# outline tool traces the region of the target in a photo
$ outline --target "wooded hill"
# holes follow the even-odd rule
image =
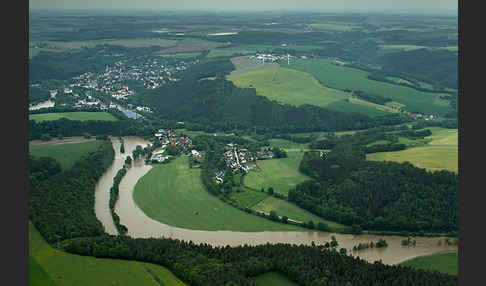
[[[252,130],[255,126],[262,134],[266,131],[275,130],[282,132],[298,132],[352,130],[369,128],[382,125],[390,125],[402,123],[411,120],[403,115],[392,114],[373,118],[362,114],[338,112],[311,105],[303,105],[298,107],[285,104],[280,104],[265,97],[257,95],[255,88],[241,88],[237,87],[223,77],[235,68],[227,57],[215,60],[202,62],[189,68],[180,81],[170,83],[156,89],[146,91],[138,95],[135,102],[153,107],[156,113],[165,119],[188,121],[187,129],[208,131],[214,129],[233,130],[231,129]],[[217,77],[214,79],[205,79],[209,77]]]

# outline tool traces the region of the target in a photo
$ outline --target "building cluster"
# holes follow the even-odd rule
[[[171,63],[161,58],[148,58],[146,59],[138,59],[137,61],[129,60],[121,60],[114,63],[114,65],[105,67],[104,71],[98,73],[88,72],[71,79],[70,87],[77,86],[92,89],[103,92],[117,99],[124,99],[135,93],[128,82],[138,81],[144,87],[148,89],[153,89],[161,86],[168,81],[177,81],[178,79],[173,77],[175,73],[186,70],[188,65],[193,63],[181,61]]]
[[[408,115],[413,118],[417,120],[418,119],[425,119],[426,121],[431,120],[437,119],[438,116],[422,114],[418,113],[409,113]]]
[[[248,57],[253,60],[257,60],[265,62],[276,62],[281,60],[285,60],[288,61],[295,57],[288,54],[283,55],[273,54],[264,54],[256,53],[258,54]]]
[[[189,137],[177,135],[174,131],[162,129],[159,129],[154,135],[162,144],[162,148],[164,149],[168,146],[177,146],[181,147],[185,150],[189,150],[193,146],[192,141]]]

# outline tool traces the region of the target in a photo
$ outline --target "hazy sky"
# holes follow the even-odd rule
[[[375,12],[386,11],[415,11],[419,12],[440,11],[446,10],[453,11],[457,11],[458,0],[138,0],[140,1],[132,0],[29,0],[29,7],[32,9],[115,9],[120,10],[133,9],[144,10],[148,9],[153,10],[325,10],[354,10]]]

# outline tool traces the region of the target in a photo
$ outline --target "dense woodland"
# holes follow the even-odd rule
[[[365,161],[366,148],[361,145],[347,142],[336,144],[328,154],[323,156],[316,152],[307,152],[301,161],[300,170],[314,179],[300,184],[289,190],[289,200],[306,209],[320,216],[350,225],[355,224],[360,225],[362,229],[428,232],[456,232],[458,227],[457,214],[457,174],[447,171],[438,171],[432,172],[416,167],[409,163],[383,162]]]
[[[40,232],[47,242],[52,243],[75,237],[90,236],[96,236],[104,233],[104,228],[94,214],[94,189],[98,180],[114,159],[114,152],[111,142],[107,140],[96,151],[84,156],[70,169],[62,172],[56,167],[58,163],[52,159],[29,157],[29,218]]]

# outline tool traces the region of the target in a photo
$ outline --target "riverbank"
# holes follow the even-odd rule
[[[120,182],[119,191],[119,199],[115,206],[115,210],[120,218],[120,223],[128,227],[127,235],[134,238],[159,238],[163,237],[210,244],[214,246],[220,246],[259,245],[269,243],[282,243],[311,245],[313,243],[320,245],[330,241],[333,235],[339,243],[338,248],[346,248],[348,255],[357,256],[367,261],[372,262],[379,260],[386,264],[396,264],[414,257],[450,250],[456,250],[457,246],[443,244],[439,245],[437,237],[416,237],[416,246],[405,246],[401,245],[402,236],[375,235],[365,234],[357,235],[312,231],[260,231],[256,232],[191,230],[165,224],[150,218],[135,204],[133,197],[133,190],[137,182],[152,169],[152,165],[148,165],[142,160],[137,160]],[[112,178],[105,178],[109,182],[104,188],[97,186],[97,192],[96,207],[103,208],[107,216],[98,216],[100,209],[97,212],[97,216],[102,222],[105,228],[109,221],[113,222],[109,208],[109,190],[118,169],[109,172]],[[118,141],[113,139],[115,152],[115,166],[120,164],[120,169],[127,155],[138,145],[146,146],[148,142],[138,137],[124,137],[126,153],[120,155]],[[354,246],[360,243],[376,242],[380,239],[385,239],[389,247],[368,249],[353,251]],[[106,197],[105,204],[100,201],[101,195]]]

